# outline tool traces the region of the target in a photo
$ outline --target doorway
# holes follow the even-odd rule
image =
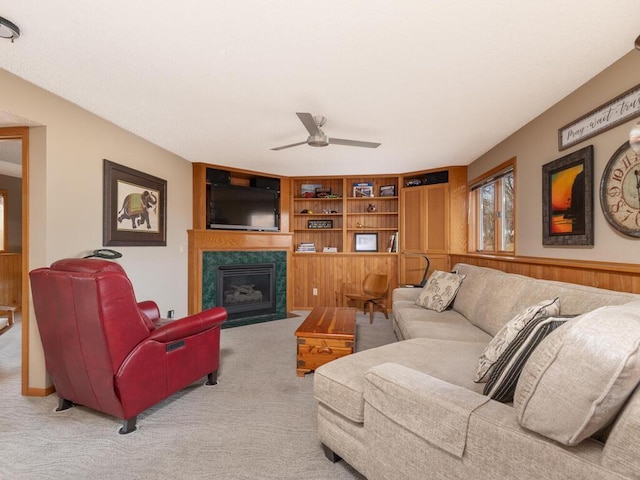
[[[9,127],[0,129],[0,141],[20,141],[20,148],[18,153],[21,166],[21,200],[22,204],[21,213],[20,241],[21,245],[20,289],[19,307],[21,312],[22,322],[22,395],[29,395],[29,287],[28,280],[29,258],[29,146],[29,127]],[[13,159],[11,163],[17,163],[19,159]]]

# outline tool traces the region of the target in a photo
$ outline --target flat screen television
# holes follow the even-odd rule
[[[268,231],[279,231],[279,192],[275,190],[216,183],[211,183],[209,206],[210,210],[209,229],[222,229]]]

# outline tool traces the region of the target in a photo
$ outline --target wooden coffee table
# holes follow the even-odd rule
[[[328,362],[354,352],[356,337],[356,309],[343,307],[315,307],[296,331],[297,343],[297,376],[303,377],[307,373]]]

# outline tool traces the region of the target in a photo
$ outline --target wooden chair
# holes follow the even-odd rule
[[[374,311],[378,308],[388,320],[387,310],[385,302],[389,286],[389,280],[387,275],[379,274],[368,274],[364,280],[361,293],[349,293],[345,294],[349,305],[359,302],[363,302],[363,312],[369,311],[370,323],[373,323]]]

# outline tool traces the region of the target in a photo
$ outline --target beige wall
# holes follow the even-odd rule
[[[30,84],[0,69],[0,95],[2,110],[44,125],[30,130],[30,269],[47,265],[60,258],[82,256],[102,246],[103,159],[107,159],[164,179],[168,181],[167,247],[113,247],[124,254],[119,263],[123,265],[132,282],[138,299],[155,299],[163,313],[174,308],[177,316],[185,315],[187,310],[187,231],[192,225],[192,184],[190,163],[60,98]],[[43,388],[46,377],[36,328],[30,330],[29,388]]]
[[[640,240],[622,236],[609,226],[602,212],[599,199],[599,183],[606,164],[612,155],[629,137],[630,130],[637,118],[591,138],[560,152],[557,141],[558,129],[614,98],[640,83],[640,52],[634,50],[597,76],[471,164],[468,171],[468,178],[473,179],[489,169],[513,157],[517,156],[516,205],[516,251],[516,255],[629,263],[640,263]],[[594,247],[542,247],[542,165],[557,159],[591,144],[594,146]]]

